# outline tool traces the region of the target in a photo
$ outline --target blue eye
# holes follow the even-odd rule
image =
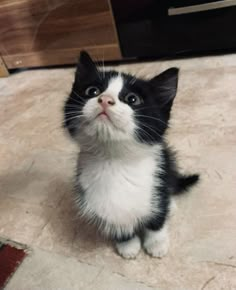
[[[129,104],[130,105],[139,105],[143,103],[143,99],[141,97],[134,93],[128,93],[124,98],[125,103]]]
[[[85,90],[85,94],[90,97],[94,97],[98,96],[101,92],[99,88],[95,86],[91,86],[89,87]]]

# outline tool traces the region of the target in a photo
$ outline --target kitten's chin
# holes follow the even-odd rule
[[[84,132],[88,137],[92,137],[99,141],[103,142],[116,141],[130,141],[133,137],[127,132],[125,132],[124,128],[125,127],[121,128],[112,121],[109,116],[104,115],[100,115],[94,120],[90,123],[84,128]]]

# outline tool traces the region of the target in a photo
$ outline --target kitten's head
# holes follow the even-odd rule
[[[73,86],[72,91],[65,105],[64,111],[65,117],[65,125],[72,137],[77,138],[81,136],[93,137],[101,141],[136,141],[149,144],[154,144],[160,141],[168,125],[172,104],[177,91],[178,73],[178,68],[171,68],[149,80],[144,80],[136,78],[128,74],[120,73],[113,71],[101,71],[86,52],[81,52]]]

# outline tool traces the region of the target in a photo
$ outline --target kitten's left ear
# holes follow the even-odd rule
[[[174,67],[165,71],[151,79],[150,82],[156,92],[157,97],[160,102],[160,105],[167,110],[167,111],[171,109],[172,104],[177,92],[178,80],[178,75],[179,69]]]

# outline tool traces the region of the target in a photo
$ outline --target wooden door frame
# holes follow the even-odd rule
[[[5,77],[9,76],[9,73],[7,68],[0,54],[0,79],[1,77]]]

